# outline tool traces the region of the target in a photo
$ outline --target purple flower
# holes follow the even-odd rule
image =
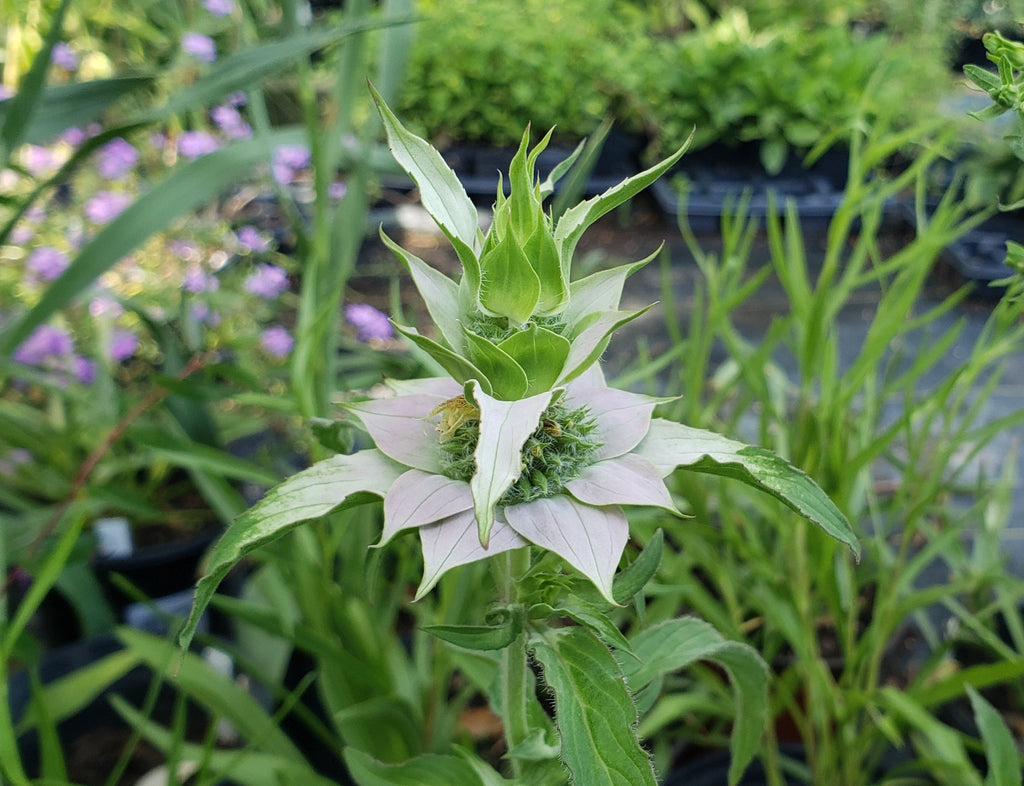
[[[228,138],[235,139],[247,138],[252,136],[252,128],[243,118],[240,112],[231,104],[217,106],[210,110],[211,119]]]
[[[329,197],[334,200],[339,200],[343,198],[347,191],[347,185],[341,181],[335,181],[330,184],[328,192]]]
[[[248,101],[246,93],[243,91],[236,91],[228,95],[227,103],[237,107],[246,105]]]
[[[139,154],[136,148],[121,137],[117,137],[106,144],[99,150],[98,172],[103,178],[118,180],[123,178],[138,162]]]
[[[215,16],[229,16],[235,9],[235,5],[234,0],[204,0],[203,4],[208,12]]]
[[[395,333],[387,315],[370,305],[357,303],[346,306],[344,312],[346,320],[356,329],[356,336],[359,341],[384,340],[391,339]]]
[[[33,458],[31,452],[23,448],[15,448],[10,450],[0,458],[0,476],[13,477],[16,472],[18,467],[31,462]]]
[[[69,264],[69,259],[65,253],[52,246],[39,246],[32,251],[27,260],[27,266],[38,278],[44,281],[53,281],[61,275]]]
[[[182,287],[185,291],[193,294],[216,291],[219,287],[220,282],[218,278],[197,267],[190,267],[186,272],[183,279]]]
[[[149,137],[149,143],[152,148],[156,150],[163,150],[167,143],[167,136],[162,132],[157,131],[151,133]]]
[[[255,253],[262,253],[269,250],[271,243],[270,239],[261,234],[256,228],[250,225],[245,225],[238,229],[236,235],[238,241],[241,246],[248,251]]]
[[[177,145],[179,154],[185,158],[194,159],[212,152],[218,149],[220,145],[216,138],[207,131],[183,131],[178,138]]]
[[[308,167],[311,162],[311,151],[304,145],[284,145],[274,150],[272,165],[272,171],[275,178],[279,183],[286,184],[291,183],[297,172]]]
[[[100,191],[85,203],[84,211],[86,218],[94,224],[105,224],[117,217],[132,201],[131,197],[126,193],[107,191]]]
[[[94,298],[89,305],[89,312],[92,317],[99,317],[105,315],[116,317],[123,313],[123,307],[116,300],[109,296],[105,295],[101,295]]]
[[[12,89],[1,83],[0,84],[0,101],[9,99],[15,95],[15,93]]]
[[[30,242],[35,235],[35,231],[32,227],[20,224],[13,228],[10,236],[12,244],[19,245],[24,245]]]
[[[285,357],[290,353],[294,345],[294,340],[287,330],[281,326],[272,326],[263,331],[260,338],[260,345],[267,353],[277,357]]]
[[[73,372],[77,380],[84,384],[90,384],[95,381],[96,375],[96,363],[92,360],[88,358],[76,355],[72,359],[71,363]]]
[[[52,151],[45,147],[36,145],[29,144],[24,146],[22,154],[22,162],[27,172],[34,177],[40,177],[57,165]]]
[[[57,42],[51,51],[51,62],[55,65],[67,71],[73,71],[79,66],[79,59],[77,55],[70,45],[65,42]]]
[[[111,361],[116,362],[121,362],[129,358],[136,353],[139,343],[139,339],[135,334],[129,331],[121,329],[117,329],[112,332],[108,349],[108,355]]]
[[[48,325],[40,325],[18,348],[14,354],[14,359],[20,363],[32,366],[41,366],[47,359],[65,357],[71,354],[73,350],[73,343],[70,335],[64,330]]]
[[[215,327],[220,324],[221,318],[217,312],[210,309],[207,303],[200,302],[192,304],[191,313],[193,318],[198,322],[204,323],[211,327]]]
[[[269,264],[263,264],[258,266],[245,282],[245,289],[249,292],[265,299],[273,299],[289,288],[287,274],[282,268]]]
[[[197,32],[186,32],[181,39],[181,45],[182,51],[200,61],[206,63],[212,63],[216,61],[217,57],[217,52],[215,43],[211,37]]]

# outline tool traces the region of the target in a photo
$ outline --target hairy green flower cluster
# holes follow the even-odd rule
[[[602,443],[595,437],[596,422],[586,407],[569,409],[556,401],[545,410],[534,433],[525,441],[521,456],[521,474],[499,501],[500,506],[516,505],[559,494],[569,482],[579,477],[583,470],[594,462],[594,457]],[[447,477],[468,482],[477,470],[474,455],[479,437],[479,421],[473,414],[463,412],[458,426],[442,437],[442,471]]]
[[[553,332],[560,335],[564,332],[566,325],[561,315],[547,316],[536,315],[530,318],[526,324],[522,326],[513,325],[507,318],[490,316],[478,311],[465,315],[467,329],[492,343],[499,344],[516,333],[528,328],[533,325]]]

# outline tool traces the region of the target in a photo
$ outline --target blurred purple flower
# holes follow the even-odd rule
[[[29,144],[24,146],[22,153],[22,163],[28,173],[34,177],[39,177],[57,165],[53,154],[51,150],[42,146]]]
[[[170,249],[173,254],[179,258],[186,261],[199,259],[199,247],[194,243],[190,241],[175,239],[170,242]]]
[[[281,326],[272,326],[263,331],[260,338],[260,345],[266,352],[276,357],[285,357],[290,353],[294,345],[294,340],[287,330]]]
[[[73,350],[73,343],[70,335],[62,329],[48,325],[41,325],[18,347],[14,354],[14,359],[18,362],[26,365],[39,366],[49,359],[65,357],[71,354]]]
[[[12,89],[1,83],[0,84],[0,101],[9,99],[15,95],[15,93]]]
[[[105,224],[117,217],[133,201],[129,195],[121,192],[99,191],[85,203],[84,211],[86,218],[94,224]]]
[[[205,324],[211,327],[215,327],[220,324],[221,320],[219,313],[210,309],[208,304],[201,302],[197,302],[192,305],[191,312],[193,318],[197,321]]]
[[[246,105],[248,101],[246,93],[243,91],[235,91],[227,96],[227,103],[237,107]]]
[[[246,225],[238,229],[236,235],[238,241],[241,246],[247,250],[254,253],[262,253],[268,251],[271,245],[271,240],[262,234],[253,226]]]
[[[92,299],[89,305],[89,312],[92,317],[99,317],[105,315],[116,317],[123,313],[123,307],[116,300],[109,296],[105,295],[100,295]]]
[[[30,271],[43,281],[52,281],[58,278],[68,266],[69,260],[65,253],[52,246],[39,246],[34,249],[28,257],[26,264]]]
[[[117,329],[112,332],[108,349],[108,355],[111,361],[116,362],[121,362],[133,356],[138,348],[139,344],[139,339],[135,334],[129,331],[121,329]]]
[[[122,179],[138,162],[139,154],[136,148],[121,137],[117,137],[103,146],[98,153],[98,163],[97,170],[102,177],[117,180]]]
[[[55,65],[67,71],[73,71],[79,66],[79,60],[78,56],[70,45],[65,42],[57,42],[51,50],[51,62]]]
[[[296,173],[308,167],[311,162],[311,152],[305,145],[286,145],[278,147],[273,153],[272,170],[274,177],[279,183],[286,184],[292,182]]]
[[[208,12],[215,16],[226,16],[231,14],[235,9],[235,5],[234,0],[204,0],[203,4]]]
[[[273,299],[289,288],[288,276],[285,270],[277,266],[269,264],[260,264],[245,281],[245,289],[249,292],[265,299]]]
[[[20,224],[13,228],[10,237],[12,243],[16,245],[24,245],[30,242],[35,235],[35,231],[32,227]]]
[[[46,215],[42,207],[37,205],[32,207],[23,214],[23,219],[28,222],[35,224],[41,223],[45,219]]]
[[[152,148],[158,150],[162,150],[166,147],[167,141],[167,137],[165,133],[157,131],[151,133],[149,137],[149,143]]]
[[[211,119],[228,138],[235,139],[247,138],[252,136],[252,128],[243,118],[240,112],[231,104],[215,106],[210,112]]]
[[[197,267],[190,267],[186,272],[183,279],[182,287],[185,291],[193,294],[216,291],[219,287],[220,282],[218,278]]]
[[[185,32],[181,38],[181,47],[183,52],[204,63],[212,63],[216,61],[217,57],[217,52],[215,43],[211,37],[197,32]]]
[[[20,466],[31,462],[33,458],[29,450],[22,448],[13,448],[3,455],[0,459],[0,476],[12,477]]]
[[[339,200],[343,198],[347,191],[347,185],[341,181],[335,181],[330,184],[328,192],[329,197],[334,200]]]
[[[387,315],[370,305],[357,303],[346,306],[344,312],[345,318],[356,330],[356,336],[359,341],[385,340],[393,337],[394,331]]]
[[[84,384],[90,384],[94,382],[96,377],[96,363],[92,360],[88,358],[76,355],[72,359],[71,363],[73,372],[77,380]]]
[[[178,138],[177,145],[179,154],[186,158],[194,159],[212,152],[218,149],[220,145],[216,138],[207,131],[183,131]]]

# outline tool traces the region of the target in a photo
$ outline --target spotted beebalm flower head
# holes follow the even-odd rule
[[[727,476],[768,492],[857,551],[856,538],[842,514],[809,477],[770,452],[652,415],[659,399],[607,387],[598,360],[613,330],[640,313],[619,311],[623,282],[640,262],[572,280],[569,269],[575,246],[585,227],[657,178],[682,152],[564,213],[556,225],[540,206],[554,184],[535,182],[532,168],[544,143],[530,150],[526,136],[510,169],[510,196],[499,193],[489,234],[481,232],[476,212],[454,174],[429,144],[407,132],[374,92],[395,158],[417,182],[423,203],[454,246],[464,269],[460,280],[452,280],[384,237],[386,242],[405,262],[443,339],[435,342],[406,327],[400,330],[435,359],[448,376],[390,383],[393,395],[346,405],[368,431],[376,447],[326,459],[286,480],[234,523],[212,552],[181,642],[186,644],[217,585],[238,559],[298,524],[375,495],[383,499],[384,521],[380,546],[409,529],[419,533],[424,570],[416,597],[424,595],[450,569],[514,549],[533,547],[553,552],[582,574],[613,604],[612,581],[629,534],[624,508],[638,504],[677,511],[664,478],[678,469]]]

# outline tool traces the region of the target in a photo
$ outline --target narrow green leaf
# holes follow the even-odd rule
[[[555,608],[546,603],[537,604],[530,609],[531,618],[538,619],[569,618],[578,624],[589,628],[606,644],[616,650],[632,655],[631,645],[615,623],[599,607],[573,595],[571,607],[565,608]]]
[[[176,754],[181,761],[202,762],[208,770],[233,783],[243,783],[247,786],[279,786],[283,784],[301,784],[305,786],[337,786],[335,781],[323,777],[316,773],[308,763],[277,754],[262,751],[250,746],[240,750],[229,749],[225,750],[213,749],[201,744],[183,743],[180,736],[149,719],[133,706],[119,696],[115,695],[110,698],[116,711],[151,744],[165,754]]]
[[[1021,755],[1018,751],[1012,735],[999,713],[972,686],[967,686],[967,691],[972,707],[975,719],[982,736],[988,765],[988,774],[984,786],[1021,786],[1022,782]]]
[[[559,379],[570,351],[571,345],[567,339],[551,331],[532,324],[528,329],[518,331],[498,345],[501,350],[509,355],[525,373],[528,383],[525,395],[533,395],[553,387]]]
[[[396,330],[411,341],[419,348],[425,352],[435,361],[452,377],[459,382],[465,382],[471,379],[478,379],[488,392],[492,389],[491,383],[484,372],[463,356],[435,341],[418,333],[415,328],[402,326],[395,324]]]
[[[651,539],[634,561],[616,575],[613,585],[613,596],[616,602],[624,605],[645,588],[647,583],[655,574],[659,568],[662,556],[664,538],[663,530],[659,528]]]
[[[389,146],[397,162],[412,178],[417,185],[423,206],[439,225],[446,234],[457,239],[468,249],[478,249],[478,218],[476,209],[458,178],[444,161],[439,152],[424,140],[408,131],[389,108],[372,84],[370,90],[384,124]]]
[[[735,699],[734,725],[731,738],[732,758],[729,774],[729,784],[737,783],[758,749],[768,714],[768,668],[756,651],[747,645],[727,640],[707,622],[690,616],[666,621],[640,632],[632,641],[635,660],[624,663],[630,691],[637,691],[653,680],[701,660],[709,660],[718,664],[726,671],[733,686]]]
[[[180,690],[211,711],[214,715],[228,719],[245,739],[266,751],[299,763],[305,761],[291,740],[262,708],[258,702],[243,686],[220,674],[195,654],[179,652],[173,642],[130,628],[119,628],[117,634],[127,650],[149,665],[155,674],[167,674],[170,681]],[[170,668],[176,664],[177,668],[172,672]]]
[[[636,709],[625,685],[621,668],[605,645],[587,628],[571,627],[554,630],[533,642],[536,657],[543,667],[545,681],[555,694],[555,718],[561,740],[561,757],[571,773],[574,783],[616,786],[655,786],[656,781],[650,759],[639,743],[635,729],[637,721]]]
[[[487,786],[470,764],[462,759],[452,755],[425,754],[399,764],[389,764],[378,761],[369,755],[349,746],[343,753],[345,762],[356,782],[362,786],[454,786]]]
[[[570,286],[570,300],[563,317],[571,330],[575,331],[575,327],[593,312],[618,311],[625,281],[632,275],[650,262],[661,253],[662,245],[650,255],[639,261],[596,272],[584,278],[574,281]]]
[[[550,315],[560,313],[569,301],[569,288],[567,279],[562,269],[557,249],[546,221],[542,217],[531,236],[528,237],[523,245],[524,252],[540,282],[540,295],[536,310],[539,315]]]
[[[110,107],[127,94],[151,85],[155,78],[147,76],[130,76],[52,86],[45,89],[39,97],[36,109],[29,124],[21,133],[20,143],[33,144],[49,143],[61,133],[73,127],[83,127],[101,118]],[[6,123],[9,114],[12,118],[17,110],[13,105],[14,100],[0,103],[0,123]]]
[[[383,497],[394,481],[406,469],[391,461],[375,450],[364,450],[351,455],[339,455],[326,459],[295,475],[268,492],[263,499],[234,522],[207,556],[205,572],[197,585],[191,613],[179,636],[180,645],[184,648],[190,643],[202,614],[221,581],[239,560],[261,546],[277,538],[304,521],[322,516],[343,505],[353,505],[368,500],[368,495]]]
[[[434,625],[424,626],[423,630],[447,642],[466,649],[486,651],[503,649],[509,646],[523,630],[523,620],[505,608],[495,614],[496,621],[487,625]]]
[[[458,284],[397,244],[381,230],[380,236],[385,245],[397,255],[404,263],[427,308],[433,322],[441,332],[442,336],[457,353],[464,349],[462,332],[459,316],[459,288]]]
[[[637,194],[652,183],[676,163],[687,150],[693,137],[692,133],[685,143],[672,155],[650,168],[625,180],[601,194],[566,210],[555,228],[554,235],[564,273],[568,277],[572,256],[576,246],[586,229],[602,216]]]
[[[50,18],[50,24],[41,48],[37,53],[15,96],[3,103],[7,110],[0,128],[0,169],[5,168],[14,149],[24,141],[29,126],[38,110],[41,96],[50,64],[52,49],[62,36],[63,20],[71,0],[63,0]]]

